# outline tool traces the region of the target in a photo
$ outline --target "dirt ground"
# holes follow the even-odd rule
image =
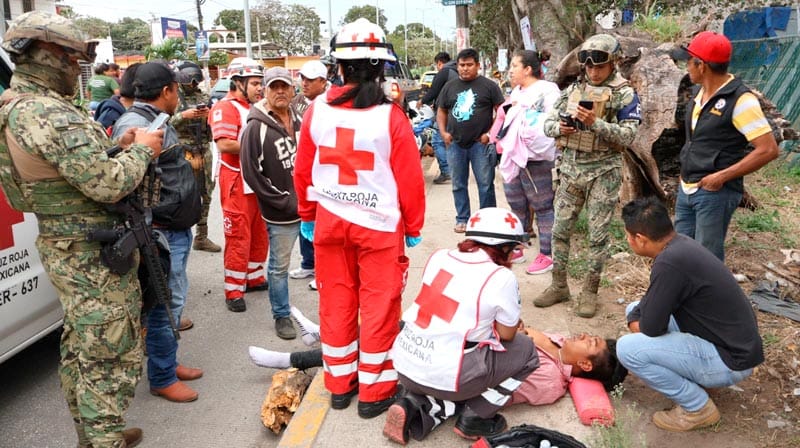
[[[643,440],[631,446],[654,448],[695,447],[770,447],[779,448],[800,447],[800,327],[800,323],[775,315],[756,311],[760,333],[764,342],[765,362],[756,368],[752,376],[736,386],[708,391],[723,416],[721,422],[710,428],[683,434],[666,432],[655,427],[650,420],[653,412],[671,407],[672,403],[661,395],[649,389],[637,378],[630,376],[625,380],[623,397],[616,403],[618,417],[625,414],[634,440]],[[746,275],[749,280],[739,284],[747,294],[772,271],[766,267],[770,262],[781,269],[785,256],[779,249],[789,249],[786,244],[800,245],[800,176],[780,176],[773,178],[770,170],[747,177],[748,190],[759,200],[761,211],[778,210],[781,231],[747,232],[740,228],[736,218],[751,212],[740,209],[735,213],[726,244],[726,263],[734,273]],[[617,337],[628,332],[624,324],[625,305],[641,298],[648,284],[650,260],[627,253],[621,253],[612,258],[607,265],[600,291],[601,307],[597,316],[589,321],[572,316],[570,323],[606,337]],[[579,279],[569,279],[575,291],[580,289]],[[792,292],[797,300],[799,296],[796,283]]]

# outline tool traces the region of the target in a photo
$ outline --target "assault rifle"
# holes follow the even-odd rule
[[[140,281],[144,300],[151,298],[155,306],[164,306],[174,336],[177,341],[180,337],[172,312],[169,307],[172,295],[167,279],[159,257],[159,248],[154,238],[152,224],[152,213],[150,208],[146,207],[139,191],[133,193],[109,207],[124,217],[124,226],[117,229],[102,229],[87,233],[87,240],[104,243],[101,252],[101,259],[112,271],[119,274],[128,272],[133,266],[134,250],[139,249],[140,259],[147,277],[147,282]],[[157,168],[153,161],[148,168],[145,183],[150,180],[149,189],[157,191]]]

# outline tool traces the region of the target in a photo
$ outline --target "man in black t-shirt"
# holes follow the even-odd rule
[[[627,325],[633,333],[618,339],[617,355],[622,365],[648,385],[677,404],[670,411],[658,411],[653,416],[653,423],[660,428],[672,431],[687,431],[715,424],[720,420],[720,414],[705,389],[731,386],[747,378],[756,366],[764,361],[762,342],[753,310],[747,298],[724,263],[697,241],[675,232],[666,207],[653,197],[633,200],[623,208],[622,216],[629,245],[636,254],[653,258],[649,287],[641,301],[630,304],[627,310]]]
[[[477,74],[480,67],[478,55],[474,49],[465,49],[458,53],[457,62],[459,78],[448,81],[441,91],[437,99],[437,121],[443,141],[447,147],[447,157],[451,172],[453,193],[456,211],[456,224],[454,229],[455,233],[465,233],[471,212],[468,191],[469,167],[471,163],[478,187],[480,208],[495,207],[494,177],[497,155],[493,146],[489,146],[489,137],[488,132],[492,124],[495,110],[504,100],[503,94],[495,82]]]

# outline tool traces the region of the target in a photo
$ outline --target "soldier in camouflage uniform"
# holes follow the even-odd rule
[[[222,248],[208,238],[208,227],[207,222],[214,182],[212,170],[211,135],[210,128],[207,121],[209,102],[209,96],[199,89],[199,85],[204,79],[202,71],[198,65],[188,60],[177,65],[178,73],[180,99],[177,112],[172,118],[170,122],[178,132],[180,143],[192,147],[191,151],[187,151],[186,157],[192,165],[198,185],[201,191],[202,205],[202,211],[200,220],[197,225],[197,233],[194,238],[193,249],[211,252],[220,252]]]
[[[9,88],[0,97],[0,183],[11,205],[18,210],[36,213],[40,230],[36,243],[45,269],[57,291],[65,313],[61,343],[60,381],[79,437],[78,447],[124,447],[138,442],[143,434],[137,427],[126,430],[123,415],[132,400],[142,367],[142,348],[140,334],[141,295],[135,267],[123,275],[114,274],[101,262],[100,243],[87,241],[86,234],[92,230],[113,228],[121,223],[121,218],[103,205],[116,202],[133,191],[142,180],[149,162],[160,153],[162,130],[155,133],[131,132],[119,139],[118,145],[126,149],[111,159],[105,151],[113,145],[102,128],[71,103],[80,71],[78,60],[94,61],[94,47],[68,19],[35,10],[20,16],[10,24],[2,45],[17,66]]]
[[[570,239],[580,212],[585,205],[587,209],[589,234],[589,269],[574,313],[581,317],[593,317],[596,312],[597,292],[604,263],[608,255],[607,250],[609,236],[608,227],[613,216],[621,183],[622,150],[633,142],[640,120],[639,99],[632,87],[616,70],[615,63],[620,53],[619,41],[610,35],[600,34],[587,39],[577,56],[584,73],[584,78],[564,90],[554,107],[554,111],[544,122],[545,135],[556,138],[563,155],[560,164],[560,181],[555,198],[555,220],[553,230],[553,259],[552,284],[533,303],[539,307],[547,307],[570,299],[566,269],[569,257]],[[569,114],[575,123],[570,124],[559,117],[559,113]]]

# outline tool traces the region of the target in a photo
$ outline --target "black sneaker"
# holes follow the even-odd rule
[[[287,340],[291,340],[296,338],[297,334],[293,324],[291,318],[287,316],[288,317],[280,317],[275,320],[275,328],[277,336],[282,339]]]
[[[358,389],[357,387],[352,390],[344,394],[331,394],[331,408],[337,410],[346,409],[350,405],[352,398],[358,394]]]
[[[451,181],[451,176],[446,174],[441,174],[433,180],[434,185],[435,184],[445,184]]]
[[[483,418],[476,416],[466,416],[462,413],[456,422],[454,429],[455,433],[463,438],[470,440],[476,440],[483,436],[493,436],[501,433],[507,429],[507,424],[506,420],[500,413],[491,418]]]
[[[225,302],[228,309],[233,312],[242,312],[246,311],[246,304],[244,298],[236,298],[238,299],[227,300],[226,298]]]
[[[269,286],[268,282],[264,282],[258,285],[250,286],[246,286],[245,292],[247,293],[251,292],[260,291],[264,291],[268,290]]]
[[[383,430],[383,435],[389,439],[402,445],[406,445],[409,441],[410,429],[410,424],[413,417],[413,412],[418,412],[412,402],[406,397],[401,397],[389,407],[385,424]]]
[[[358,405],[358,416],[365,419],[370,419],[378,416],[383,413],[399,398],[401,391],[398,387],[397,392],[392,396],[386,399],[374,402],[364,402],[359,400]]]

